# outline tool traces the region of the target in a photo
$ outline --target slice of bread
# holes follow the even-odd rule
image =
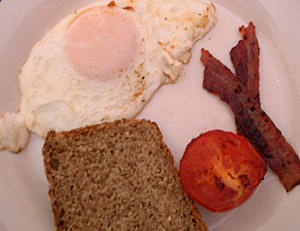
[[[114,230],[118,231],[127,230],[157,231],[162,230],[195,230],[200,231],[207,229],[192,201],[184,191],[177,170],[173,167],[174,161],[167,147],[162,140],[162,136],[156,124],[145,120],[121,120],[59,133],[51,132],[47,136],[43,151],[46,174],[50,184],[49,189],[49,196],[52,208],[56,230]]]

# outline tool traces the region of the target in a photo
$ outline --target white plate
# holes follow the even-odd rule
[[[299,40],[300,4],[298,0],[283,1],[265,0],[258,1],[252,0],[214,0],[217,9],[218,23],[210,33],[202,40],[196,44],[193,50],[193,57],[182,75],[175,84],[162,87],[138,117],[150,119],[157,122],[170,149],[175,159],[177,168],[187,143],[194,137],[205,131],[217,128],[235,131],[233,116],[227,105],[214,96],[202,89],[203,67],[199,61],[201,46],[207,49],[229,67],[232,68],[228,53],[240,38],[238,27],[242,25],[247,25],[251,19],[255,24],[261,50],[260,63],[261,83],[260,81],[262,107],[271,117],[297,152],[300,153],[300,98],[299,94],[300,84],[300,45]],[[31,48],[43,35],[47,31],[65,15],[75,9],[95,1],[67,0],[29,0],[25,1],[11,0],[1,0],[0,8],[0,114],[9,111],[16,111],[18,108],[20,93],[18,88],[17,75]],[[47,195],[48,185],[44,172],[41,150],[43,144],[43,140],[33,135],[27,148],[18,155],[14,155],[5,151],[0,154],[0,231],[44,231],[53,230],[52,215]],[[265,231],[293,231],[300,230],[300,185],[293,189],[290,193],[286,193],[273,173],[269,171],[256,193],[242,206],[232,211],[224,213],[213,213],[199,207],[199,209],[210,230],[230,231],[235,230],[252,231],[256,230]]]

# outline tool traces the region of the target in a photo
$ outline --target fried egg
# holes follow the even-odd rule
[[[183,68],[184,64],[188,63],[191,57],[191,49],[194,43],[205,35],[216,23],[215,7],[211,4],[202,3],[195,0],[122,0],[111,2],[103,1],[95,3],[73,12],[64,18],[41,39],[33,48],[19,75],[19,80],[21,92],[20,115],[24,116],[25,126],[44,138],[49,130],[62,131],[98,123],[133,117],[139,113],[158,88],[163,84],[175,82]]]
[[[25,148],[28,142],[29,138],[29,133],[24,123],[24,117],[22,116],[18,113],[4,113],[6,114],[0,115],[0,151],[6,149],[12,152],[16,153]]]

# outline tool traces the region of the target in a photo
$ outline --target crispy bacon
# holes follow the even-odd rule
[[[240,79],[241,83],[246,87],[252,97],[257,100],[260,104],[259,95],[259,47],[255,32],[255,27],[251,21],[246,29],[243,25],[239,30],[243,36],[243,40],[240,40],[238,44],[233,48],[232,48],[230,52],[231,60],[234,66],[236,72],[236,76]]]
[[[236,46],[232,48],[230,52],[231,60],[235,69],[236,75],[240,80],[242,84],[246,87],[252,97],[260,104],[259,85],[259,47],[257,37],[256,39],[255,27],[251,21],[246,29],[243,25],[239,30],[243,37],[243,40],[240,40]],[[243,129],[239,126],[237,126],[237,133],[240,135],[245,136]]]
[[[279,178],[279,179],[287,191],[292,190],[294,186],[300,184],[300,161],[298,156],[282,135],[280,131],[275,125],[270,118],[261,108],[258,102],[253,98],[248,90],[232,72],[218,60],[211,55],[208,51],[202,49],[201,61],[205,65],[203,87],[210,92],[217,95],[230,106],[231,110],[234,112],[238,126],[240,126],[249,142],[253,145],[258,152],[265,160],[273,171]]]

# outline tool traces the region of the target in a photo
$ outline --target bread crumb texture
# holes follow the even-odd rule
[[[145,231],[150,230],[156,231],[163,230],[207,230],[205,224],[201,221],[201,217],[193,203],[184,191],[177,170],[173,167],[174,161],[168,149],[162,140],[162,136],[156,124],[145,120],[121,120],[113,122],[101,124],[59,133],[49,132],[43,150],[45,170],[49,183],[49,196],[52,208],[56,230],[114,230],[118,231],[141,230]]]

